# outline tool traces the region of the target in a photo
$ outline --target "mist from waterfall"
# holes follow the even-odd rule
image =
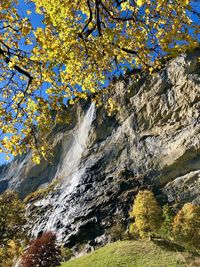
[[[62,162],[55,176],[57,178],[61,181],[61,187],[59,186],[60,194],[56,201],[53,198],[49,199],[47,198],[44,203],[38,203],[38,205],[48,205],[52,206],[51,210],[47,216],[47,220],[45,224],[42,222],[38,225],[36,224],[33,229],[32,233],[36,236],[40,231],[56,231],[57,235],[58,240],[62,238],[61,233],[60,235],[56,229],[56,225],[60,222],[65,225],[67,222],[70,212],[73,207],[68,207],[68,212],[63,213],[66,209],[67,201],[67,197],[77,186],[81,178],[85,171],[86,166],[80,166],[81,159],[83,154],[87,148],[87,142],[92,122],[95,116],[95,103],[92,103],[86,113],[84,117],[79,118],[78,126],[76,130],[73,135],[73,141],[69,150],[66,153],[67,146],[63,140],[63,151]]]

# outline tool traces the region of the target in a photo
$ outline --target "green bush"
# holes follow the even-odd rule
[[[164,238],[167,239],[171,239],[172,237],[172,225],[174,217],[174,213],[171,207],[167,204],[163,206],[162,212],[162,216],[164,220],[161,227],[160,231],[160,235]]]
[[[48,186],[44,188],[40,188],[37,190],[31,193],[25,197],[24,202],[26,204],[32,201],[35,201],[40,199],[46,196],[51,192],[53,191],[55,186],[57,185],[58,181],[59,180],[54,180],[56,181],[52,181]]]
[[[67,261],[74,256],[74,255],[71,249],[66,247],[61,247],[61,253],[62,261]]]
[[[118,240],[122,240],[125,239],[126,236],[125,231],[125,226],[121,223],[117,223],[110,228],[110,233],[111,241],[113,242]]]
[[[139,232],[136,225],[133,223],[131,223],[129,227],[128,234],[129,232],[129,239],[138,239],[139,237]]]

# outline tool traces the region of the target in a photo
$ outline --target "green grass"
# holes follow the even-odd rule
[[[187,253],[179,252],[176,251],[176,248],[168,244],[161,242],[156,242],[144,240],[137,241],[119,241],[108,245],[80,258],[72,260],[62,264],[62,267],[175,267],[196,266],[200,266],[200,265],[190,265],[186,264],[186,257]]]

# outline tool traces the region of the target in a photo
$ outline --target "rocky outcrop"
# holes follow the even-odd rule
[[[1,173],[0,184],[3,183],[4,189],[7,185],[19,191],[22,196],[34,190],[42,184],[55,180],[57,181],[53,190],[47,195],[38,197],[29,202],[28,213],[32,221],[33,234],[37,235],[40,231],[51,230],[55,231],[60,239],[70,246],[90,240],[94,245],[101,242],[107,242],[105,234],[114,222],[117,215],[126,223],[130,206],[136,193],[142,188],[151,188],[161,203],[168,202],[180,205],[191,200],[200,204],[200,65],[199,61],[200,51],[196,51],[188,55],[183,55],[167,63],[162,70],[149,76],[142,72],[139,79],[132,77],[119,80],[113,86],[113,97],[118,105],[118,112],[109,118],[102,106],[96,110],[96,115],[92,113],[90,128],[87,133],[83,125],[84,118],[88,116],[89,104],[85,103],[79,106],[74,112],[77,118],[71,127],[65,126],[58,128],[54,134],[55,149],[53,159],[49,162],[43,162],[38,166],[32,166],[29,158],[22,164],[23,160],[15,161],[16,167],[14,174],[10,174],[13,169],[12,165]],[[79,149],[72,152],[72,146],[76,146],[76,141],[80,144]],[[84,146],[82,147],[83,140],[80,140],[80,132],[85,135]],[[76,162],[70,166],[72,160]],[[16,173],[20,167],[20,173]]]

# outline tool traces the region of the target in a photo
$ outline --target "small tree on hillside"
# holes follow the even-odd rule
[[[172,225],[174,217],[174,213],[171,207],[167,204],[163,206],[162,213],[163,213],[162,216],[164,220],[161,227],[160,232],[162,237],[165,238],[170,239],[172,236]]]
[[[126,233],[125,235],[125,230],[126,230],[124,225],[120,222],[117,222],[111,227],[110,232],[111,241],[113,242],[119,240],[123,240],[124,237],[125,239]]]
[[[200,206],[195,205],[191,203],[186,203],[183,207],[177,214],[174,219],[173,224],[173,235],[175,240],[179,243],[185,246],[186,248],[194,250],[199,250],[200,248]]]
[[[56,243],[56,235],[51,232],[46,232],[48,233],[45,233],[40,237],[32,241],[22,257],[22,264],[21,262],[22,267],[52,267],[56,267],[60,265],[61,257],[61,251],[57,244]]]
[[[161,209],[158,204],[152,192],[146,190],[144,191],[140,191],[136,197],[133,207],[132,211],[130,213],[130,217],[135,219],[134,225],[137,230],[138,230],[139,236],[143,238],[148,236],[151,237],[151,234],[159,229],[161,224]]]

